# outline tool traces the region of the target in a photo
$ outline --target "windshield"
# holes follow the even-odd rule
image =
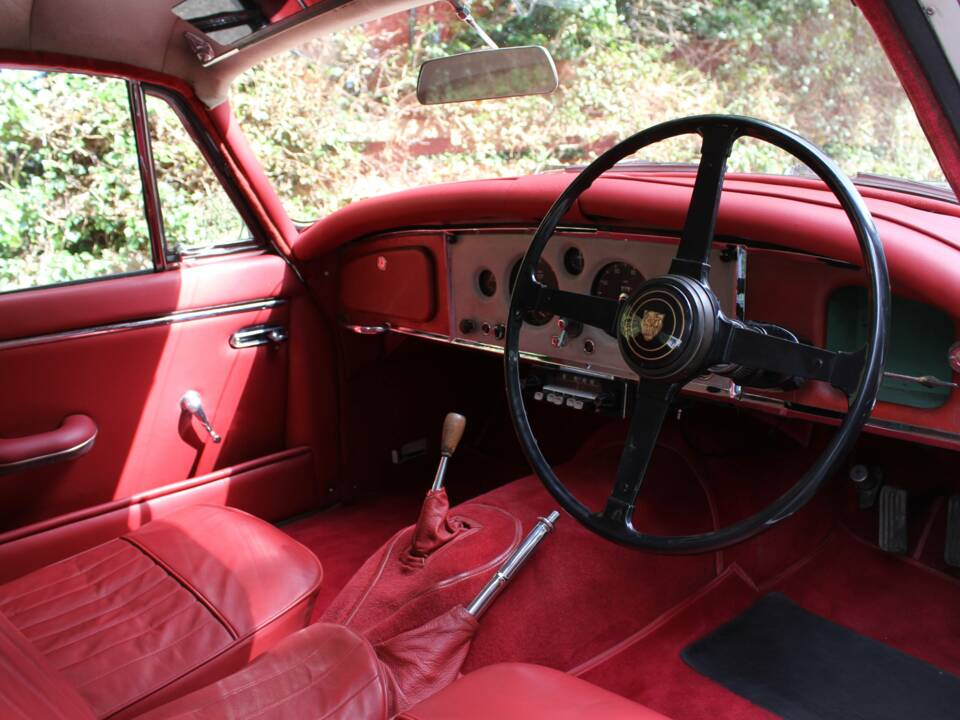
[[[656,122],[699,113],[734,113],[769,120],[801,133],[823,148],[850,175],[869,173],[943,185],[944,177],[903,90],[865,19],[848,0],[486,0],[471,5],[479,24],[501,45],[541,44],[550,50],[557,62],[561,87],[551,95],[425,107],[416,102],[417,69],[423,60],[482,47],[482,40],[441,1],[315,40],[251,69],[234,84],[232,100],[250,140],[294,219],[311,221],[358,199],[432,183],[527,174],[588,162],[618,141]],[[773,147],[749,139],[738,142],[730,162],[731,170],[783,174],[802,172],[795,160]],[[696,162],[698,143],[692,138],[654,145],[634,159],[661,162]]]

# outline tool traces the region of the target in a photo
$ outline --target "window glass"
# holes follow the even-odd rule
[[[146,100],[150,127],[152,152],[163,218],[166,244],[170,251],[194,250],[250,242],[250,235],[241,217],[217,177],[170,104],[162,98],[148,95]]]
[[[0,69],[0,292],[151,269],[152,257],[126,86],[124,80],[66,73]]]
[[[585,164],[618,141],[654,123],[699,113],[732,113],[762,118],[795,130],[821,146],[850,175],[873,173],[927,183],[944,183],[943,175],[907,98],[868,23],[851,0],[517,0],[474,0],[470,5],[479,24],[501,45],[539,44],[549,48],[557,62],[561,88],[551,95],[424,107],[416,103],[415,90],[419,65],[426,59],[483,47],[475,32],[457,18],[448,2],[436,2],[312,40],[291,52],[279,55],[246,72],[233,86],[232,103],[248,136],[292,217],[312,220],[360,198],[432,183],[532,173]],[[747,140],[737,144],[730,165],[734,171],[801,173],[796,161],[771,146]],[[691,139],[652,146],[637,159],[655,162],[689,162],[697,159],[698,143]]]

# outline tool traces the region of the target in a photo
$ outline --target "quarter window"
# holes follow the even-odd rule
[[[161,97],[148,94],[146,101],[150,128],[151,144],[157,186],[162,211],[167,254],[175,257],[231,252],[256,245],[232,201],[171,104]]]

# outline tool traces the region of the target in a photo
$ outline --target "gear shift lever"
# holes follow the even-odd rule
[[[454,453],[462,437],[466,423],[466,418],[458,413],[448,413],[444,419],[441,442],[441,457],[431,490],[433,492],[441,490],[444,486],[445,476],[449,459]]]
[[[423,566],[430,555],[455,537],[464,527],[460,522],[454,521],[448,517],[449,503],[444,484],[448,464],[460,441],[466,424],[465,416],[455,413],[448,413],[444,421],[441,442],[441,457],[432,486],[425,498],[414,531],[410,548],[401,558],[404,564],[414,568]]]

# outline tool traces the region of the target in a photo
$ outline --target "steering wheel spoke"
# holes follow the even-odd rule
[[[631,421],[626,442],[619,462],[614,487],[601,514],[603,520],[616,526],[625,526],[632,529],[632,518],[637,497],[644,479],[663,424],[680,386],[676,384],[641,382],[638,388],[635,407]]]
[[[569,320],[576,320],[582,323],[611,333],[615,332],[620,307],[620,303],[615,300],[550,288],[543,285],[537,284],[538,291],[535,295],[530,309],[547,312]]]
[[[732,322],[729,326],[729,334],[721,359],[721,363],[730,363],[752,369],[767,371],[785,376],[827,382],[844,392],[849,397],[856,391],[864,365],[864,349],[853,353],[836,352],[770,335]]]
[[[677,253],[671,265],[670,273],[684,275],[706,283],[709,269],[709,257],[713,239],[727,162],[735,142],[742,132],[736,125],[710,125],[701,130],[702,140],[701,157]]]

